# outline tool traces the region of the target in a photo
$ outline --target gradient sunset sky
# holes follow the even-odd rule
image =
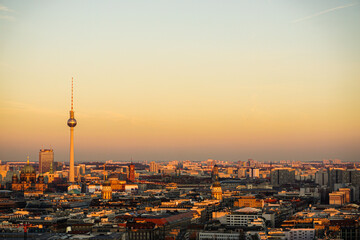
[[[75,161],[130,160],[132,155],[134,161],[153,160],[205,160],[209,158],[232,161],[252,158],[260,161],[341,159],[345,161],[360,161],[360,0],[249,0],[227,1],[198,0],[130,1],[17,1],[9,0],[0,2],[0,161],[24,161],[29,153],[31,161],[38,161],[38,152],[41,146],[54,148],[55,161],[69,161],[69,127],[65,124],[69,117],[71,77],[74,77],[74,111],[78,124],[75,128]]]

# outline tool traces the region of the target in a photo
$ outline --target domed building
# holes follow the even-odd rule
[[[36,172],[32,165],[31,167],[29,160],[29,157],[27,157],[27,163],[22,169],[20,173],[20,180],[16,174],[13,175],[12,180],[12,190],[15,191],[25,191],[29,189],[34,189],[37,191],[42,191],[42,192],[47,188],[47,184],[44,183],[44,178],[41,174],[36,180]]]
[[[113,173],[109,175],[108,178],[109,181],[118,181],[119,179],[117,174],[115,173]]]
[[[211,195],[213,199],[222,200],[222,189],[219,181],[216,180],[212,185],[211,188]]]
[[[124,191],[125,189],[125,187],[126,181],[119,180],[119,178],[118,174],[114,173],[113,173],[108,176],[108,180],[110,184],[112,190],[115,191]]]
[[[107,200],[112,199],[112,191],[111,184],[110,182],[106,180],[102,185],[102,192],[101,190],[102,199]]]
[[[211,187],[211,195],[213,199],[222,200],[222,190],[220,182],[218,180],[218,173],[219,175],[218,167],[219,166],[215,165],[212,171],[212,176],[213,183]]]

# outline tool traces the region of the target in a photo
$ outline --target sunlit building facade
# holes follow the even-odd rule
[[[40,149],[39,154],[39,172],[41,173],[45,173],[50,171],[50,166],[53,165],[54,165],[54,154],[53,149]]]

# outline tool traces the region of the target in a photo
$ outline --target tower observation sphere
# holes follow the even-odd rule
[[[72,118],[69,118],[67,122],[67,125],[70,127],[74,127],[78,124],[77,123],[76,119]]]

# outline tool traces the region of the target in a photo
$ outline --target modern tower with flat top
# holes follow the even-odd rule
[[[77,122],[75,118],[74,119],[73,102],[73,79],[72,77],[71,94],[71,104],[70,117],[67,122],[67,124],[70,128],[70,167],[69,182],[73,183],[75,182],[74,171],[74,128],[77,124]]]
[[[54,164],[54,154],[53,149],[47,149],[42,148],[39,152],[39,172],[41,173],[45,173],[50,171],[50,166]]]

